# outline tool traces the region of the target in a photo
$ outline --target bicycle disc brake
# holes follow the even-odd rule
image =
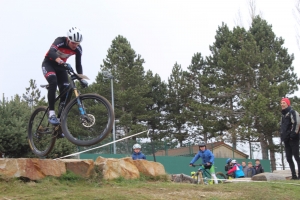
[[[82,115],[81,118],[81,122],[83,126],[88,127],[92,127],[95,123],[95,119],[94,115],[90,114],[85,114],[87,115]]]

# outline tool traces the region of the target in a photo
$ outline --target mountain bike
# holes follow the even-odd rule
[[[196,165],[192,165],[193,167],[198,166],[200,166],[199,167],[195,175],[197,178],[197,183],[200,184],[206,184],[206,185],[210,184],[214,184],[214,179],[212,178],[210,173],[208,169],[205,168],[205,164],[200,164]],[[218,182],[218,183],[222,183],[227,179],[226,175],[221,172],[216,172],[215,174],[217,178]]]
[[[89,79],[84,75],[76,74],[70,65],[65,63],[61,66],[66,68],[69,78],[69,85],[56,97],[55,102],[57,102],[64,95],[66,95],[65,101],[59,102],[57,118],[60,119],[60,124],[56,126],[52,125],[48,122],[48,115],[49,107],[43,106],[37,107],[33,112],[30,118],[28,128],[28,141],[31,149],[34,154],[40,157],[44,157],[50,153],[53,148],[57,138],[59,138],[63,135],[72,143],[78,146],[90,146],[100,142],[109,134],[112,128],[114,120],[114,114],[112,106],[107,99],[97,94],[92,93],[86,94],[81,94],[75,84],[75,80],[79,81],[83,87],[87,87],[87,83],[84,79]],[[41,85],[42,88],[48,89],[50,85]],[[74,92],[75,98],[71,99]]]

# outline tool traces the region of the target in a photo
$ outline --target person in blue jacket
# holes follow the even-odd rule
[[[239,164],[238,164],[236,160],[232,160],[230,164],[233,167],[228,171],[227,175],[230,174],[234,173],[234,177],[237,178],[243,178],[245,177],[244,173],[242,169],[242,166]]]
[[[135,160],[142,159],[146,159],[146,157],[141,151],[141,145],[139,144],[134,144],[133,147],[133,151],[134,151],[132,155],[132,159]]]
[[[204,165],[205,169],[209,169],[210,171],[211,176],[214,180],[215,184],[218,184],[218,182],[217,178],[215,174],[215,169],[213,163],[214,165],[214,156],[212,152],[210,150],[206,149],[206,144],[205,142],[201,142],[197,145],[199,146],[199,150],[198,152],[192,160],[191,159],[190,166],[191,166],[200,158],[202,158],[202,162]]]

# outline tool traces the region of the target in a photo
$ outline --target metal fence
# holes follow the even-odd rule
[[[141,150],[143,154],[148,155],[153,155],[153,152],[161,152],[163,151],[166,156],[169,149],[174,149],[177,144],[178,143],[169,143],[162,141],[143,141],[140,139],[135,140],[129,139],[125,139],[125,140],[117,142],[115,146],[116,146],[116,154],[124,154],[128,155],[133,153],[133,148],[132,150],[133,145],[137,143],[141,145],[142,149]],[[93,146],[87,147],[78,147],[78,151],[88,150],[89,149],[93,149],[94,147],[94,150],[89,151],[86,153],[93,154],[114,154],[114,145],[112,144],[99,148],[96,148],[113,141],[112,140],[111,138],[106,138],[106,139],[99,143]],[[186,150],[183,154],[188,156],[195,155],[190,150]]]

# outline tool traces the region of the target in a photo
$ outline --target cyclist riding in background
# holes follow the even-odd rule
[[[218,182],[217,178],[215,174],[215,169],[213,163],[214,165],[214,156],[212,152],[210,150],[206,149],[206,144],[205,142],[201,142],[197,145],[199,146],[199,150],[198,152],[192,160],[191,159],[190,166],[192,166],[200,157],[202,158],[202,162],[204,165],[205,169],[209,169],[210,171],[211,176],[214,180],[215,184],[218,184]]]
[[[239,164],[238,164],[236,160],[231,160],[230,164],[231,168],[232,169],[228,170],[227,175],[234,174],[234,177],[237,178],[242,178],[244,177],[244,173],[242,169],[242,166]]]
[[[82,48],[80,44],[83,39],[82,34],[80,29],[76,27],[71,27],[67,32],[67,37],[59,37],[55,39],[55,40],[46,54],[44,60],[42,64],[42,70],[45,77],[49,84],[48,93],[49,113],[49,117],[48,121],[53,125],[57,125],[60,123],[56,116],[54,108],[55,104],[56,92],[57,85],[59,87],[59,91],[62,92],[69,84],[68,75],[65,69],[61,64],[65,63],[69,57],[75,54],[76,70],[78,74],[83,74],[81,62]],[[61,103],[65,100],[66,96],[64,95],[60,100]]]

